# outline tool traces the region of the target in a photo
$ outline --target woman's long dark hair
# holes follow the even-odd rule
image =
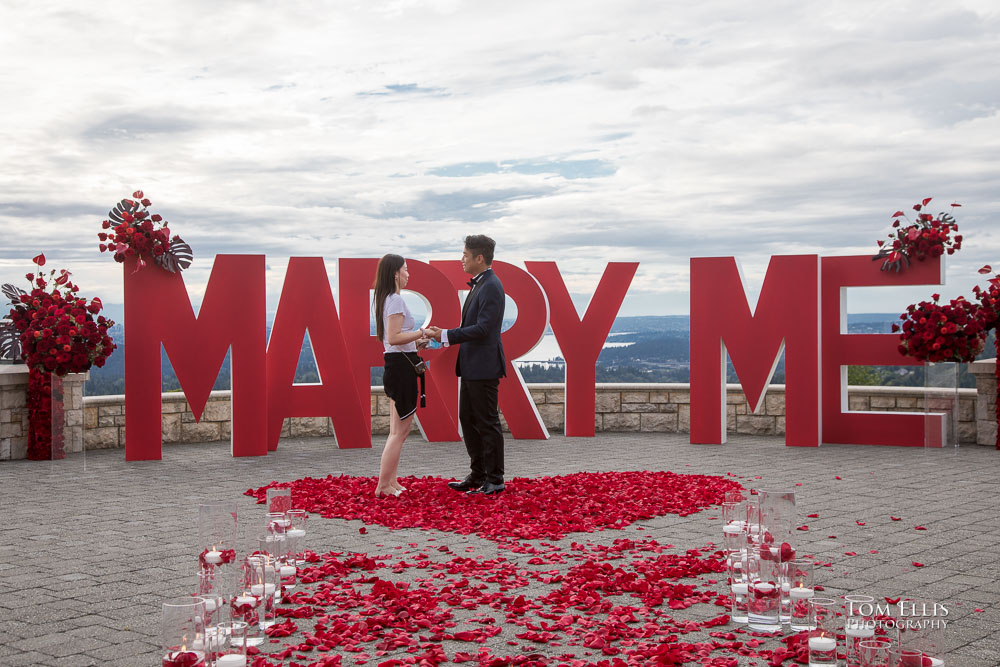
[[[402,256],[394,254],[386,254],[379,261],[376,271],[376,277],[374,287],[374,312],[376,323],[376,331],[378,339],[384,342],[385,338],[384,308],[385,302],[389,295],[395,293],[396,289],[395,275],[403,267],[405,260]]]

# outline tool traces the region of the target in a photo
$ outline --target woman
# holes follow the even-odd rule
[[[402,444],[409,432],[412,420],[417,408],[417,375],[415,364],[419,362],[415,352],[427,344],[423,329],[414,330],[414,320],[401,295],[408,281],[408,271],[404,258],[394,254],[386,254],[379,262],[376,272],[374,307],[377,337],[384,343],[385,359],[383,382],[386,395],[391,400],[390,432],[382,454],[378,484],[375,491],[376,498],[392,495],[398,496],[406,489],[398,483],[397,472]]]

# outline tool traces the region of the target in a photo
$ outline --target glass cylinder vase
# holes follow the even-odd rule
[[[28,416],[27,459],[34,460],[68,461],[74,464],[74,473],[78,468],[86,471],[86,456],[83,435],[84,412],[83,407],[83,391],[87,373],[68,375],[64,378],[55,374],[35,369],[29,369],[26,402]]]
[[[924,370],[924,446],[927,453],[944,451],[954,453],[959,444],[958,431],[959,403],[958,381],[960,365],[958,362],[925,362]]]
[[[208,667],[208,649],[205,619],[205,607],[204,600],[198,597],[186,597],[165,601],[162,606],[161,636],[162,652],[161,667]]]
[[[229,500],[198,504],[198,556],[200,570],[213,570],[220,567],[230,570],[235,567],[238,536],[238,512],[236,503]]]

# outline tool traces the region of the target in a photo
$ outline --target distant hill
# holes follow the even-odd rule
[[[630,316],[617,318],[611,329],[615,346],[602,349],[597,365],[597,379],[601,382],[689,382],[689,348],[690,318],[686,315],[671,316]],[[105,304],[105,312],[118,323],[110,333],[120,348],[108,360],[104,368],[93,368],[86,389],[87,395],[124,394],[124,314],[122,304]],[[852,367],[851,383],[908,386],[923,386],[923,368],[884,366],[880,367]],[[898,321],[898,313],[848,314],[848,332],[853,333],[889,333],[892,324]],[[529,382],[564,382],[564,369],[558,358],[555,362],[519,365],[522,376]],[[304,383],[320,381],[307,337],[303,343],[295,380]],[[166,355],[161,352],[163,391],[179,390],[179,384]],[[214,389],[228,389],[230,385],[230,368],[228,354],[214,385]],[[974,379],[964,368],[960,379],[962,386],[975,386]],[[992,335],[980,358],[995,357]],[[784,381],[784,367],[781,359],[772,381],[780,383]],[[372,384],[381,384],[382,368],[372,368],[371,373]],[[738,379],[729,363],[729,380],[734,382]],[[506,320],[503,327],[508,329],[514,320]]]

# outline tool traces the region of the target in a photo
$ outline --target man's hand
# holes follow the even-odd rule
[[[424,328],[425,336],[438,342],[442,341],[441,340],[441,328],[432,326]]]

